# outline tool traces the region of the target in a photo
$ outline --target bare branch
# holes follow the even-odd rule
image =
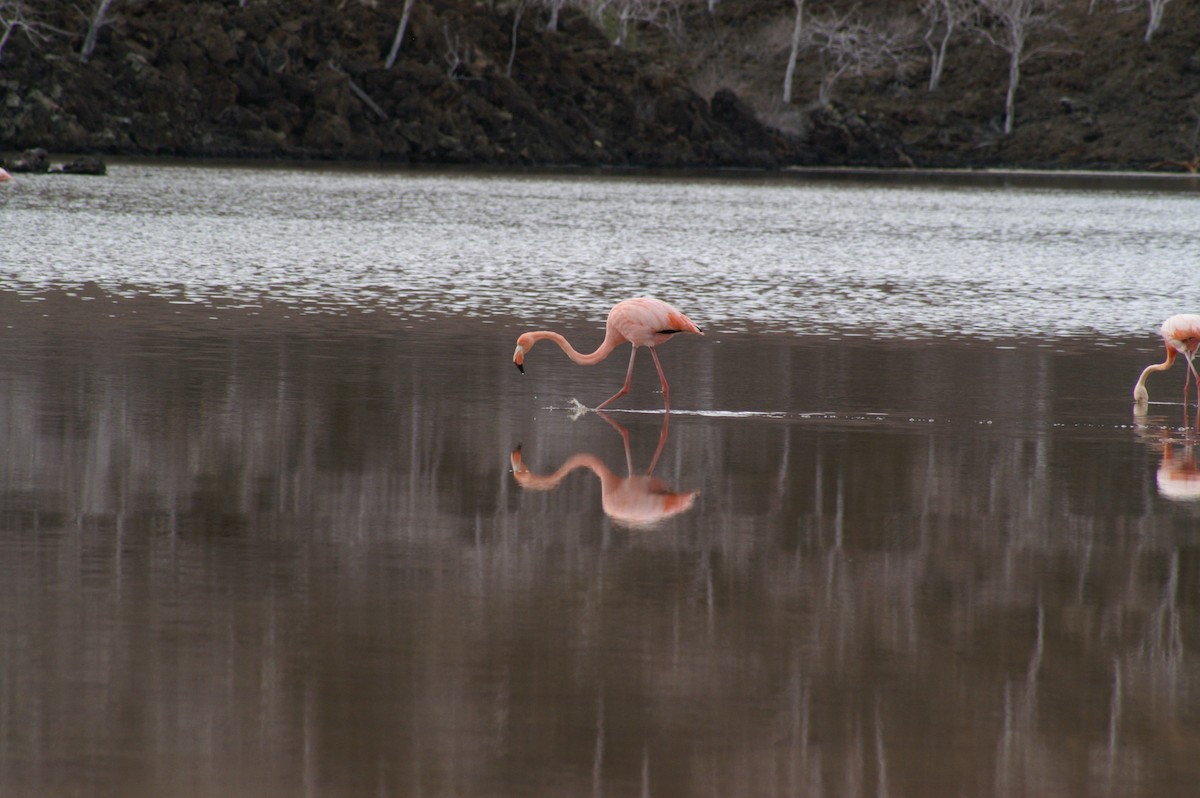
[[[447,46],[447,51],[444,56],[448,65],[447,76],[451,78],[457,78],[459,70],[463,63],[463,58],[464,48],[457,33],[452,36],[447,25],[443,25],[443,33]]]
[[[23,0],[0,0],[0,57],[5,46],[16,31],[22,31],[28,39],[36,44],[45,41],[49,38],[49,32],[56,30],[37,19],[36,14]]]
[[[342,75],[346,78],[349,89],[383,121],[388,121],[389,117],[387,113],[362,89],[338,63],[332,61],[328,64],[332,70]]]

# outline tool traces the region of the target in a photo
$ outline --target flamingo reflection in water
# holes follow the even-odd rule
[[[1163,446],[1162,458],[1156,476],[1156,482],[1159,493],[1165,498],[1177,501],[1200,501],[1200,469],[1197,465],[1195,447],[1190,445],[1174,448],[1168,443]]]
[[[674,492],[660,479],[652,475],[663,451],[668,434],[669,414],[665,415],[656,450],[648,468],[643,475],[635,475],[633,465],[628,430],[601,411],[596,413],[619,432],[624,444],[627,476],[623,477],[614,472],[597,456],[584,452],[573,454],[553,473],[545,475],[534,474],[524,463],[521,446],[517,446],[511,454],[512,471],[516,480],[523,489],[546,491],[557,488],[567,475],[580,468],[587,468],[599,477],[601,483],[603,512],[614,521],[632,528],[648,528],[692,507],[700,491]]]
[[[1185,406],[1182,428],[1168,424],[1165,417],[1157,416],[1149,417],[1135,407],[1134,424],[1138,437],[1150,448],[1161,454],[1156,474],[1156,487],[1159,495],[1167,499],[1182,502],[1200,502],[1200,465],[1197,461],[1197,449],[1200,445],[1200,435],[1190,428]]]

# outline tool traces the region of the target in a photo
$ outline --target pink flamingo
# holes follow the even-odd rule
[[[597,413],[623,437],[628,477],[623,477],[610,470],[601,459],[590,453],[582,452],[572,455],[553,474],[539,475],[529,471],[522,458],[522,446],[517,446],[510,455],[514,478],[523,489],[545,491],[557,488],[564,478],[576,469],[588,468],[600,479],[602,495],[602,508],[605,514],[615,521],[631,528],[649,528],[670,517],[690,509],[700,491],[674,492],[660,479],[651,475],[661,455],[667,438],[669,414],[665,414],[655,455],[643,476],[634,474],[628,430],[602,413]]]
[[[1192,376],[1196,376],[1198,396],[1200,396],[1200,376],[1197,372],[1193,362],[1200,343],[1200,315],[1192,314],[1178,314],[1170,317],[1164,322],[1160,330],[1166,349],[1166,359],[1161,363],[1149,365],[1143,370],[1134,387],[1133,394],[1136,403],[1143,404],[1148,402],[1148,393],[1145,387],[1146,379],[1151,372],[1163,371],[1171,367],[1177,354],[1182,354],[1187,362],[1189,371],[1185,380],[1184,395],[1184,404],[1186,408],[1188,387]]]
[[[543,339],[553,341],[576,363],[582,365],[594,365],[602,361],[618,346],[627,341],[633,346],[625,382],[618,392],[594,409],[600,410],[629,392],[635,359],[639,347],[648,347],[661,381],[665,409],[669,411],[669,388],[655,348],[681,331],[703,335],[703,331],[685,315],[667,303],[650,297],[640,297],[620,302],[612,308],[607,317],[605,338],[598,348],[590,354],[583,354],[574,349],[561,334],[551,331],[537,331],[524,333],[518,338],[513,362],[523,374],[525,356],[537,342]]]
[[[0,182],[5,182],[11,180],[12,178],[11,174],[7,171],[4,168],[0,167]]]

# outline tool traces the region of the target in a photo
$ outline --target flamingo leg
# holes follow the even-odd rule
[[[635,359],[637,351],[637,347],[633,345],[626,377],[624,385],[618,392],[595,408],[597,412],[617,399],[623,396],[629,392]],[[657,357],[655,359],[657,364]],[[651,351],[653,355],[653,349]]]
[[[667,439],[669,422],[669,409],[664,415],[658,443],[654,455],[646,472],[646,476],[650,476],[655,468],[662,454]]]
[[[620,434],[623,440],[625,451],[628,477],[634,476],[631,452],[629,433],[625,427],[597,409],[597,414]]]
[[[655,366],[659,375],[664,399],[664,410],[669,411],[669,388],[657,354],[655,348],[650,348],[650,352],[654,361]]]
[[[1200,374],[1198,374],[1193,362],[1196,354],[1195,350],[1189,352],[1185,352],[1185,357],[1189,370],[1185,380],[1184,406],[1187,407],[1187,398],[1188,386],[1193,376],[1196,378],[1198,405],[1200,405]]]

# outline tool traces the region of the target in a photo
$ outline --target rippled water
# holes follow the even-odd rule
[[[1135,415],[1128,397],[1140,368],[1162,355],[1154,332],[1164,315],[1200,306],[1183,274],[1200,252],[1191,235],[1197,194],[1127,185],[949,184],[872,179],[597,177],[115,164],[110,178],[22,177],[0,188],[0,774],[0,795],[907,796],[1191,796],[1200,780],[1200,410],[1182,405],[1183,370],[1153,376],[1149,412]],[[626,357],[581,369],[546,344],[530,354],[524,376],[510,364],[516,333],[551,323],[590,349],[611,299],[645,291],[673,300],[707,329],[662,347],[673,412],[663,415],[653,364],[640,357],[631,392],[607,415],[572,416],[572,398],[594,406],[620,386]]]
[[[337,312],[347,303],[423,318],[440,313],[601,322],[614,298],[647,293],[660,295],[722,330],[768,329],[806,334],[849,332],[907,337],[1117,335],[1157,330],[1158,320],[1200,300],[1185,274],[1196,261],[1200,191],[1080,190],[1033,187],[831,182],[790,176],[690,179],[577,176],[535,176],[123,165],[102,181],[61,178],[12,182],[0,197],[6,234],[0,237],[4,285],[21,292],[87,280],[119,293],[163,293],[203,301],[218,297],[252,303],[268,299]]]

